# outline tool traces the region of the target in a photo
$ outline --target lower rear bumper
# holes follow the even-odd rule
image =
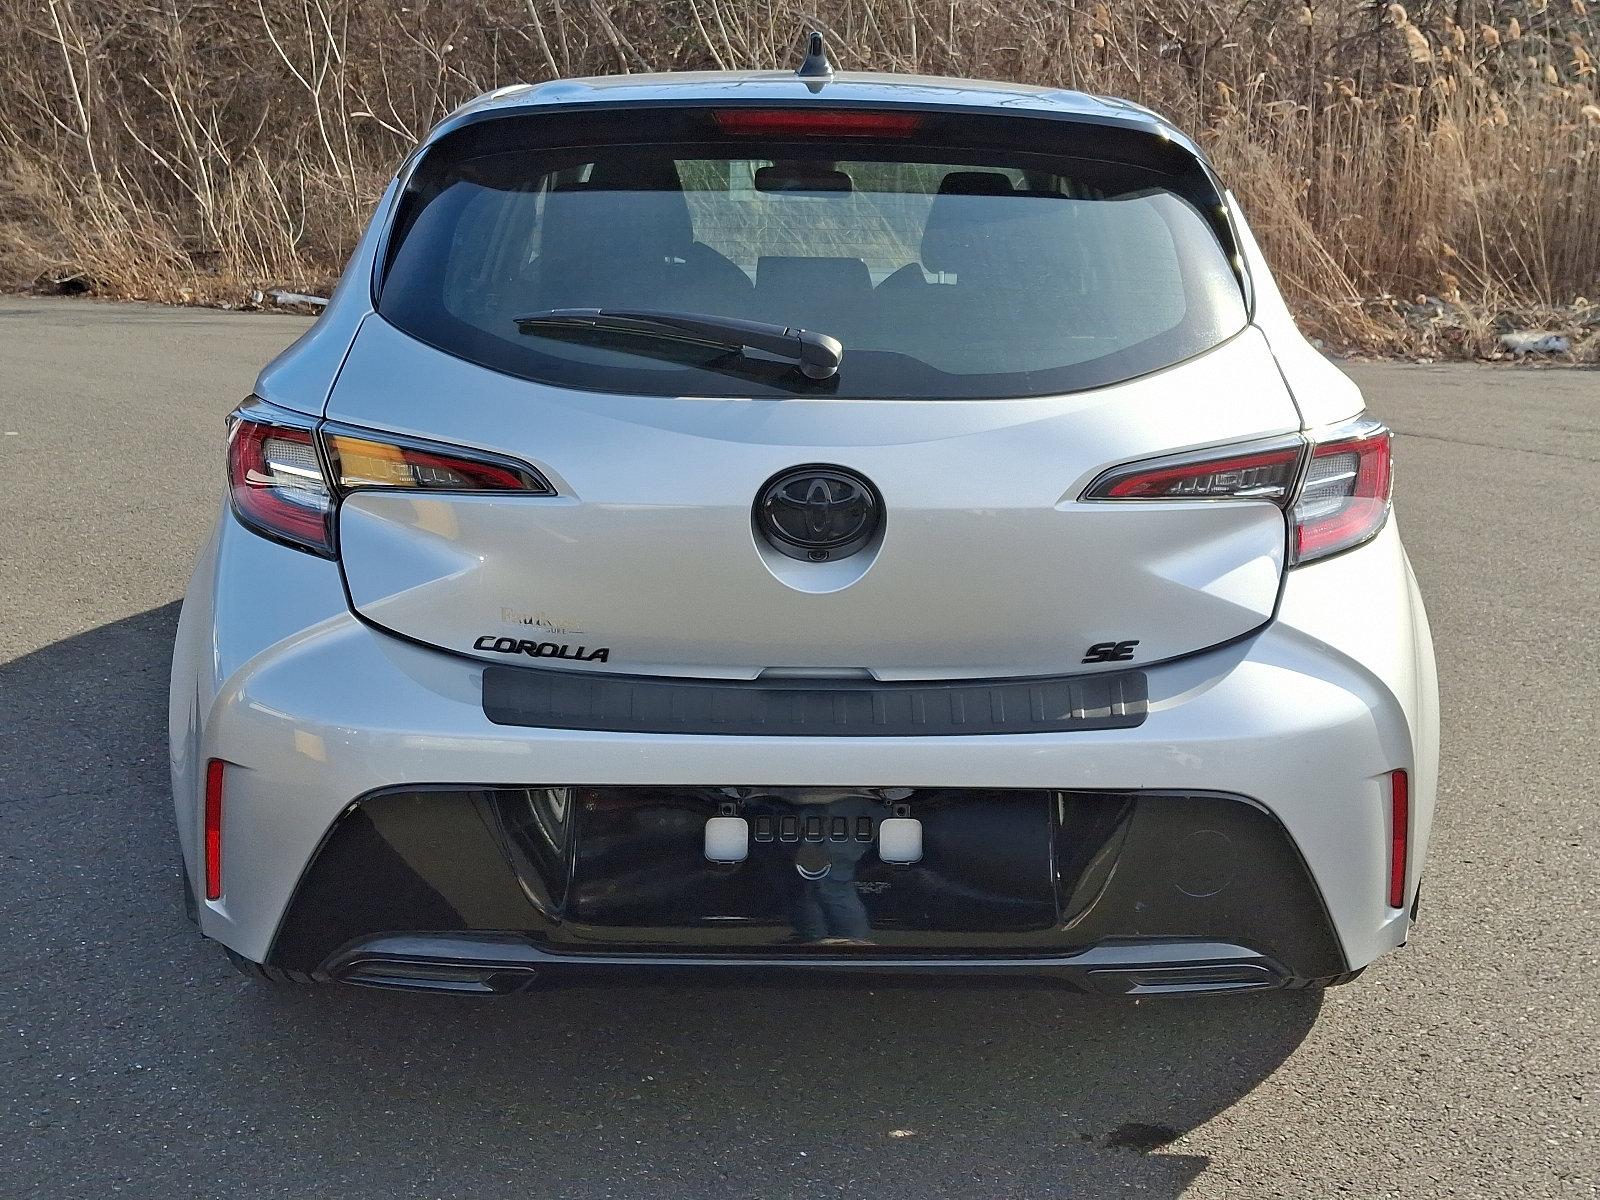
[[[513,990],[535,977],[632,969],[824,970],[1053,976],[1095,992],[1142,994],[1283,987],[1341,975],[1349,969],[1320,893],[1281,822],[1246,797],[1194,792],[1094,792],[1033,789],[789,789],[710,787],[433,787],[389,788],[363,797],[336,823],[301,879],[266,960],[276,970],[374,985],[476,991]],[[707,862],[701,841],[708,818],[736,811],[767,834],[741,863]],[[873,822],[892,813],[921,821],[926,853],[913,865],[882,861],[872,837]],[[821,862],[821,878],[797,868]]]
[[[1279,962],[1247,948],[1224,943],[1146,939],[1107,942],[1067,955],[1023,955],[1006,957],[785,955],[570,955],[545,950],[514,934],[407,934],[370,938],[347,948],[311,976],[370,987],[485,994],[513,992],[552,983],[609,981],[620,975],[650,977],[715,973],[717,977],[820,975],[959,976],[977,978],[1042,978],[1087,992],[1136,998],[1297,988],[1344,981],[1346,974],[1310,979],[1296,977]]]

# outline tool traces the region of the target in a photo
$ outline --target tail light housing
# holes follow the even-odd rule
[[[1366,416],[1324,434],[1312,443],[1308,463],[1291,513],[1294,535],[1292,562],[1300,565],[1345,550],[1367,541],[1381,529],[1389,515],[1391,503],[1392,454],[1390,430],[1375,420]]]
[[[463,493],[490,492],[553,495],[555,490],[539,472],[517,460],[354,428],[323,424],[252,399],[233,413],[227,453],[230,502],[241,522],[264,536],[327,557],[335,557],[335,515],[339,500],[354,491],[374,489]]]
[[[1266,499],[1282,504],[1292,491],[1304,452],[1304,442],[1298,437],[1261,444],[1150,459],[1113,468],[1096,479],[1083,494],[1084,500],[1125,500],[1148,501],[1238,499]]]
[[[267,537],[321,554],[332,554],[332,499],[311,424],[285,414],[268,413],[263,405],[245,407],[236,412],[229,435],[227,455],[229,494],[233,510],[242,523]]]
[[[378,435],[370,432],[326,424],[320,433],[332,478],[340,495],[364,488],[403,489],[457,492],[497,491],[553,496],[554,490],[536,470],[520,462],[477,452],[470,453],[425,442]]]
[[[1080,497],[1086,501],[1177,501],[1262,500],[1284,508],[1289,522],[1289,566],[1300,565],[1355,547],[1375,536],[1388,518],[1391,501],[1391,432],[1379,422],[1364,415],[1355,420],[1311,435],[1144,460],[1112,468],[1095,479]]]

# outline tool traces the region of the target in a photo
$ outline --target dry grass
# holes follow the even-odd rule
[[[0,18],[13,34],[0,49],[0,284],[74,280],[105,295],[237,304],[258,287],[327,288],[391,167],[436,118],[476,92],[514,80],[658,69],[790,65],[807,26],[825,28],[840,66],[1019,79],[1124,95],[1159,108],[1201,137],[1246,207],[1305,325],[1340,345],[1441,354],[1487,354],[1504,324],[1563,324],[1584,356],[1597,355],[1600,288],[1600,109],[1590,48],[1600,30],[1581,0],[1452,0],[1404,6],[1353,0],[1304,4],[1282,0],[611,0],[414,0],[409,8],[373,0],[0,0]]]

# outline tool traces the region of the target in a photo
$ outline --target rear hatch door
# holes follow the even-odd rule
[[[883,679],[998,677],[1105,669],[1084,660],[1099,643],[1132,643],[1133,666],[1190,653],[1248,633],[1270,619],[1285,563],[1285,517],[1272,501],[1083,502],[1082,490],[1107,467],[1155,455],[1293,432],[1296,412],[1262,337],[1251,328],[1204,356],[1153,376],[1073,395],[1015,400],[913,401],[648,397],[576,392],[509,377],[443,354],[372,318],[362,328],[331,400],[331,419],[513,456],[539,469],[559,493],[552,498],[355,492],[343,500],[337,531],[352,605],[369,621],[418,641],[478,657],[603,671],[747,678],[769,671],[865,672]],[[775,475],[820,463],[869,479],[882,501],[882,533],[872,545],[839,560],[814,564],[777,552],[754,520],[758,497]]]

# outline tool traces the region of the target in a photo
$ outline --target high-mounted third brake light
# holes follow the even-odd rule
[[[784,136],[851,138],[902,138],[911,136],[922,126],[921,114],[865,110],[817,109],[751,109],[716,109],[713,115],[720,132],[734,136]]]
[[[243,523],[266,536],[330,557],[334,554],[333,524],[336,498],[360,489],[397,489],[460,492],[512,492],[548,496],[555,491],[536,470],[514,460],[357,430],[323,426],[319,438],[311,420],[251,399],[234,414],[228,449],[230,497],[235,512]]]

